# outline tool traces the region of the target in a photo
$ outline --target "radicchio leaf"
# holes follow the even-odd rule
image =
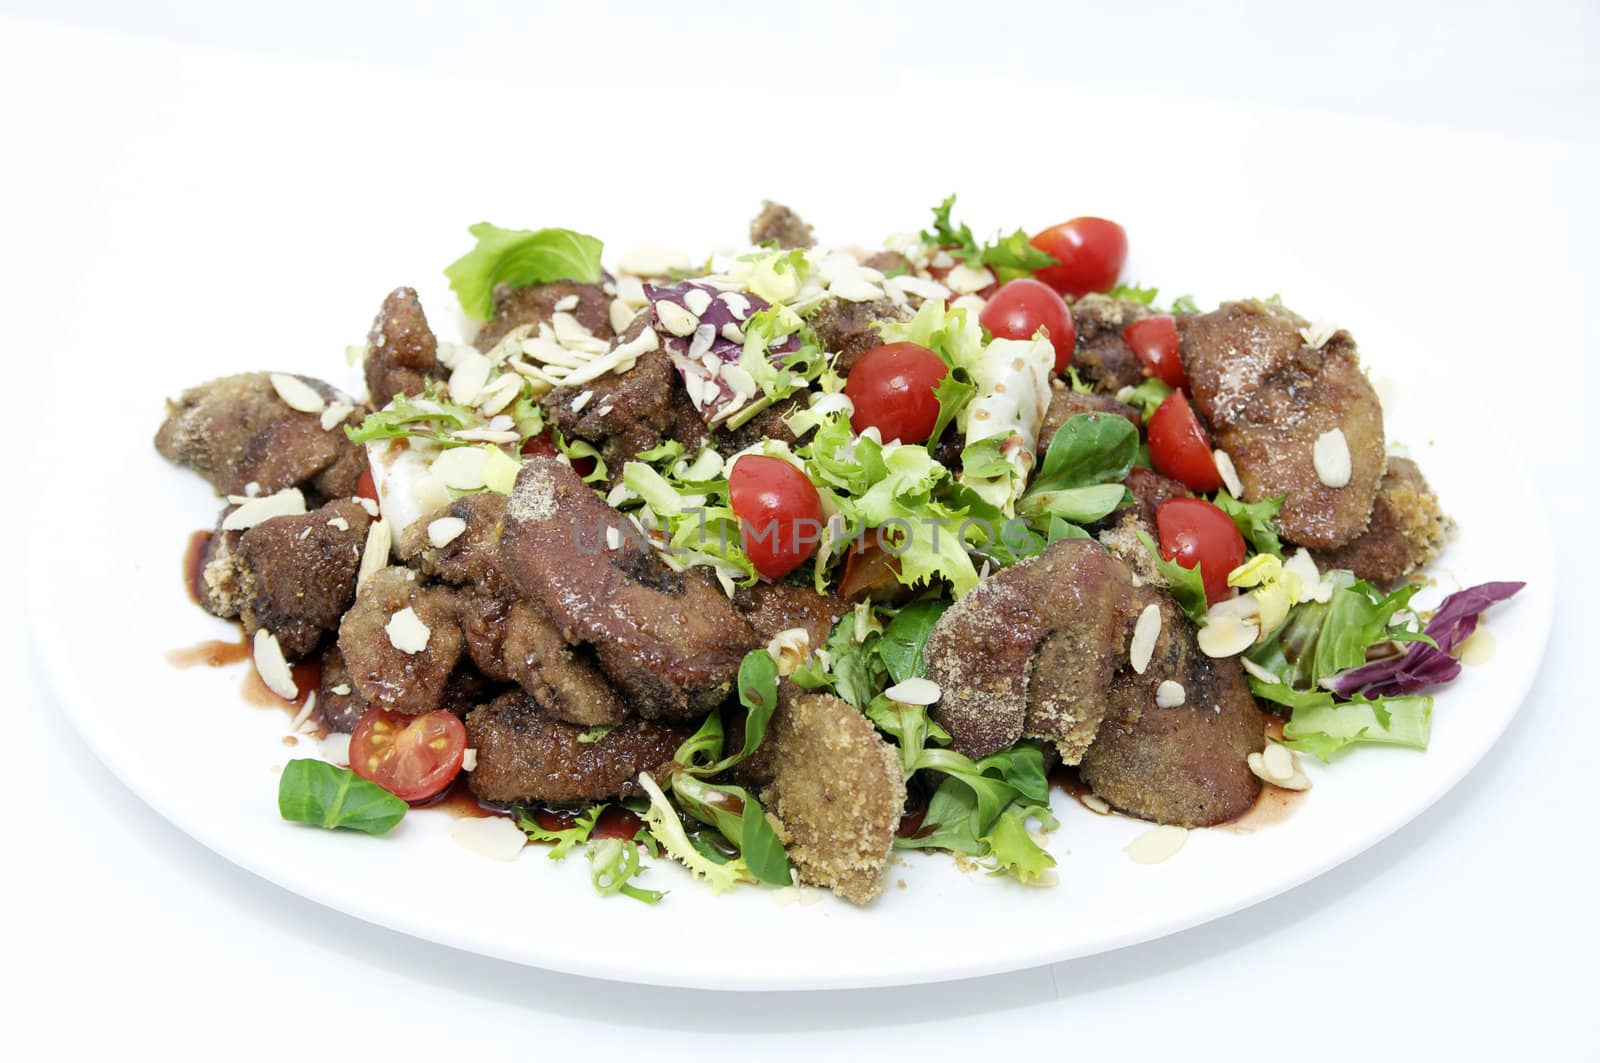
[[[1509,598],[1526,586],[1521,582],[1492,582],[1459,591],[1446,597],[1423,631],[1437,643],[1437,648],[1422,642],[1411,643],[1403,655],[1352,669],[1338,678],[1332,688],[1339,697],[1348,699],[1360,692],[1369,698],[1413,693],[1451,681],[1461,670],[1461,664],[1450,654],[1476,630],[1481,614],[1491,605]]]
[[[741,331],[751,316],[770,307],[767,301],[749,292],[725,292],[714,286],[689,280],[669,285],[643,285],[644,292],[652,307],[655,328],[684,382],[690,398],[703,420],[710,424],[734,403],[740,391],[735,382],[749,386],[740,376],[738,365],[743,349],[743,340],[729,337],[727,325]],[[706,307],[698,316],[698,327],[688,336],[678,337],[662,322],[661,303],[671,303],[689,314],[695,313],[688,303],[692,292],[702,292]],[[799,349],[799,336],[792,334],[769,348],[769,354],[781,365],[781,356]],[[746,402],[755,397],[745,393]]]

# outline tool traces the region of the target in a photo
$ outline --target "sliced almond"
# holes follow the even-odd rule
[[[324,431],[330,431],[341,425],[355,409],[352,404],[340,401],[330,404],[322,412],[320,424]]]
[[[474,405],[488,382],[493,366],[489,359],[482,354],[470,349],[461,355],[450,376],[448,385],[451,396],[456,402],[466,405]]]
[[[1143,674],[1150,662],[1162,627],[1160,610],[1157,604],[1151,603],[1141,612],[1135,625],[1129,648],[1130,662],[1136,673]]]
[[[689,337],[699,326],[699,318],[684,307],[669,300],[661,299],[654,304],[655,313],[663,326],[676,337]]]
[[[431,629],[421,621],[412,607],[408,606],[393,614],[385,625],[385,630],[391,644],[397,649],[407,654],[416,654],[425,649],[431,636]]]
[[[290,667],[275,636],[265,628],[258,628],[254,634],[252,645],[253,661],[257,672],[265,685],[275,694],[287,701],[292,701],[300,695]]]
[[[1185,828],[1168,825],[1161,825],[1143,833],[1135,839],[1124,849],[1135,863],[1148,865],[1161,863],[1176,855],[1185,845],[1188,832]]]
[[[1244,492],[1244,488],[1229,454],[1225,450],[1219,449],[1214,450],[1213,455],[1216,468],[1228,491],[1236,499],[1242,499]]]
[[[358,590],[370,576],[388,565],[392,543],[391,538],[391,530],[387,521],[377,520],[370,524],[363,551],[357,577]]]
[[[1352,471],[1352,461],[1347,439],[1342,429],[1336,428],[1320,435],[1315,442],[1313,452],[1313,465],[1322,483],[1331,488],[1343,488],[1350,482]]]
[[[279,516],[302,515],[307,512],[303,495],[298,488],[290,488],[268,496],[247,499],[223,519],[221,526],[222,531],[244,530]]]
[[[471,491],[485,487],[484,469],[488,456],[487,450],[476,447],[459,447],[443,451],[432,463],[432,473],[449,488],[464,491]]]
[[[964,262],[953,267],[944,279],[944,283],[951,291],[961,295],[977,293],[995,283],[994,274],[986,267],[973,267]]]
[[[453,821],[450,830],[451,839],[462,847],[480,856],[501,861],[514,861],[528,842],[527,836],[510,819],[499,816],[480,818],[464,818]]]
[[[623,255],[619,263],[619,269],[624,273],[644,278],[663,277],[675,272],[687,271],[692,264],[688,255],[672,249],[644,247],[633,249]],[[619,283],[619,294],[626,294],[626,289]]]
[[[289,374],[271,373],[268,378],[280,398],[295,411],[307,413],[321,413],[326,405],[325,401],[317,391],[298,377]]]
[[[429,542],[436,548],[441,548],[453,541],[465,532],[467,528],[466,520],[458,517],[448,516],[434,520],[428,524],[427,531]]]
[[[1208,611],[1206,623],[1197,633],[1197,643],[1202,651],[1212,658],[1220,659],[1239,655],[1253,645],[1260,634],[1259,605],[1252,597],[1245,595],[1220,601]]]
[[[810,636],[805,628],[792,628],[780,632],[771,639],[767,647],[767,651],[777,664],[777,669],[780,676],[790,676],[810,654]]]
[[[885,696],[902,704],[923,706],[932,705],[939,701],[942,692],[939,686],[931,680],[920,677],[913,677],[891,687],[884,691]]]
[[[1165,708],[1172,708],[1182,706],[1186,699],[1186,691],[1183,685],[1173,680],[1164,680],[1157,687],[1155,700],[1158,707]]]

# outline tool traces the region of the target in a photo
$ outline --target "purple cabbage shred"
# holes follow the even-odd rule
[[[1492,605],[1510,598],[1526,585],[1521,582],[1490,582],[1456,592],[1446,597],[1423,631],[1437,642],[1437,648],[1421,642],[1410,643],[1404,655],[1355,668],[1338,677],[1332,688],[1338,696],[1347,699],[1359,694],[1369,698],[1410,694],[1448,682],[1458,676],[1462,666],[1450,652],[1462,644],[1477,628],[1481,614]]]

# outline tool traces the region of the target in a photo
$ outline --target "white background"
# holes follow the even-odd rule
[[[1483,431],[1523,454],[1547,501],[1563,585],[1544,675],[1505,739],[1455,792],[1399,834],[1338,870],[1263,906],[1172,938],[1071,964],[946,986],[868,992],[730,996],[623,987],[527,970],[407,939],[333,914],[236,870],[166,825],[109,776],[61,719],[32,664],[22,602],[1,609],[13,767],[4,896],[7,1042],[50,1057],[90,1053],[187,1058],[384,1051],[705,1055],[1008,1054],[1037,1045],[1075,1054],[1398,1058],[1403,1052],[1596,1058],[1593,782],[1586,776],[1600,733],[1592,646],[1594,434],[1600,103],[1595,6],[1338,4],[1322,15],[1292,15],[1282,4],[1193,14],[1176,5],[1099,14],[926,4],[901,9],[813,5],[808,19],[761,5],[562,6],[460,5],[420,16],[394,6],[259,5],[244,13],[176,3],[143,9],[12,2],[3,6],[61,21],[0,20],[0,290],[7,292],[6,363],[25,374],[13,407],[7,544],[41,520],[105,519],[107,555],[84,563],[115,565],[116,524],[140,515],[95,511],[93,471],[51,463],[52,434],[96,432],[108,447],[147,445],[150,411],[117,405],[118,380],[151,368],[134,361],[95,380],[73,374],[75,352],[216,336],[229,368],[285,343],[360,335],[340,278],[388,258],[447,261],[457,234],[407,233],[385,189],[461,198],[463,216],[518,217],[493,169],[500,137],[526,138],[561,179],[613,182],[630,232],[679,232],[669,193],[755,163],[732,147],[669,151],[680,125],[671,90],[693,85],[695,128],[774,85],[814,89],[818,108],[775,120],[761,153],[792,163],[773,175],[772,193],[804,207],[806,187],[862,188],[863,210],[905,201],[911,226],[963,167],[947,151],[1004,157],[977,123],[954,129],[953,147],[892,135],[898,121],[987,98],[1013,133],[1023,110],[1036,136],[1067,138],[1086,168],[1169,167],[1172,213],[1215,215],[1282,252],[1262,274],[1334,273],[1345,287],[1382,291],[1500,413]],[[309,251],[294,294],[251,286],[229,307],[187,298],[195,277],[139,275],[132,251],[177,232],[197,248],[194,274],[249,277],[249,247],[272,239],[251,204],[325,185],[343,229]],[[1017,222],[1005,209],[1007,182],[1054,180],[1068,200],[1075,174],[1024,175],[996,160],[993,186],[959,182],[985,223]],[[31,478],[82,476],[84,515],[29,508]],[[140,610],[112,594],[84,605],[85,638],[113,638]],[[561,150],[565,122],[614,122],[615,151],[575,158]],[[584,99],[600,83],[638,95],[637,114],[586,113]],[[1196,168],[1222,165],[1236,190],[1189,198]],[[982,926],[929,926],[964,947],[982,942]],[[707,950],[761,947],[705,929]],[[607,219],[556,220],[604,231]]]

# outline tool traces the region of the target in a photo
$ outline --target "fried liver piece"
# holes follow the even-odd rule
[[[1149,585],[1134,587],[1130,570],[1092,540],[1062,540],[1033,558],[992,575],[941,616],[926,646],[929,673],[943,693],[934,715],[951,734],[956,749],[975,758],[1002,748],[1025,736],[1053,741],[1065,764],[1080,764],[1096,792],[1120,809],[1145,818],[1188,826],[1219,822],[1244,812],[1260,788],[1244,759],[1263,746],[1262,719],[1236,659],[1213,661],[1198,650],[1189,624],[1167,593]],[[1130,666],[1129,645],[1138,616],[1150,605],[1157,606],[1163,622],[1151,664],[1140,675]],[[1156,688],[1171,679],[1190,691],[1185,704],[1168,710],[1156,707]]]
[[[567,644],[551,620],[529,602],[498,599],[487,595],[466,593],[458,598],[459,614],[470,658],[487,677],[514,683],[533,697],[546,716],[585,727],[620,724],[630,714],[625,704],[607,682],[590,655]]]
[[[461,496],[425,519],[415,521],[405,529],[395,547],[396,556],[425,574],[452,584],[471,587],[480,592],[496,595],[501,590],[500,545],[507,499],[506,495],[489,490]],[[436,520],[457,518],[465,523],[465,530],[442,546],[434,546],[429,538],[429,528]]]
[[[780,633],[794,628],[806,631],[812,649],[822,647],[837,620],[852,608],[852,603],[836,594],[820,594],[810,585],[785,581],[773,582],[761,581],[750,587],[740,587],[733,598],[733,604],[748,620],[761,642],[769,642]]]
[[[477,750],[477,764],[469,778],[469,789],[481,800],[499,803],[530,802],[569,802],[629,796],[637,792],[635,780],[645,770],[659,775],[669,766],[679,745],[695,731],[695,724],[631,719],[592,742],[579,741],[588,728],[549,719],[526,693],[512,691],[469,713],[465,719],[469,746]]]
[[[209,481],[222,495],[268,494],[298,486],[320,499],[354,495],[357,480],[366,466],[365,449],[347,440],[342,424],[359,423],[360,412],[352,412],[343,423],[323,430],[320,414],[295,411],[278,395],[267,373],[245,373],[217,379],[187,390],[167,404],[167,415],[155,436],[155,448],[168,460],[191,467]],[[329,404],[346,400],[334,388],[314,378],[298,376]]]
[[[1119,671],[1107,692],[1104,718],[1079,765],[1080,777],[1097,794],[1120,811],[1163,824],[1190,827],[1210,826],[1235,818],[1254,806],[1261,784],[1245,763],[1247,756],[1264,748],[1264,720],[1235,657],[1216,661],[1200,652],[1187,620],[1168,595],[1157,592],[1163,626],[1149,665],[1142,677],[1128,668]],[[1174,708],[1160,708],[1155,701],[1157,685],[1168,678],[1183,685],[1185,702]]]
[[[352,499],[339,499],[307,514],[276,517],[244,530],[231,554],[238,615],[248,635],[263,627],[275,635],[285,656],[293,660],[315,651],[324,633],[336,630],[355,596],[357,572],[370,519],[365,510]],[[208,581],[212,573],[209,564],[205,572]]]
[[[339,647],[355,690],[370,704],[408,715],[419,715],[441,707],[448,682],[464,649],[464,638],[456,617],[456,609],[449,588],[427,585],[414,571],[394,565],[372,574],[359,588],[354,602],[339,625]],[[409,607],[429,630],[426,644],[416,653],[397,648],[387,628],[394,616]]]
[[[1133,504],[1117,509],[1097,530],[1097,539],[1114,555],[1143,580],[1157,586],[1166,586],[1165,579],[1160,573],[1151,554],[1139,537],[1141,532],[1153,542],[1159,542],[1156,512],[1163,503],[1174,498],[1189,497],[1189,492],[1183,485],[1152,470],[1136,466],[1123,481],[1133,498]]]
[[[576,297],[576,303],[568,312],[597,339],[610,340],[614,335],[610,320],[611,298],[600,284],[571,281],[556,281],[548,283],[512,288],[502,285],[495,292],[495,308],[493,317],[483,325],[474,341],[475,346],[486,353],[507,334],[520,327],[552,323],[558,305],[570,297]]]
[[[553,389],[541,402],[548,422],[569,439],[580,439],[597,446],[614,479],[620,478],[623,465],[641,451],[652,448],[666,439],[676,439],[692,452],[706,440],[706,426],[682,387],[680,376],[665,350],[658,348],[640,355],[632,368],[620,373],[611,373],[577,387]],[[617,342],[630,343],[650,325],[650,313],[641,312]],[[588,398],[579,402],[579,396],[588,393]]]
[[[1359,364],[1355,344],[1347,332],[1337,331],[1319,348],[1312,347],[1300,333],[1308,322],[1282,307],[1253,300],[1223,304],[1217,310],[1187,318],[1180,329],[1181,355],[1197,410],[1211,424],[1217,445],[1231,456],[1249,502],[1286,495],[1277,523],[1285,539],[1315,549],[1333,549],[1350,541],[1365,529],[1386,463],[1383,422],[1380,401]],[[1351,478],[1343,488],[1324,485],[1313,463],[1313,448],[1319,436],[1336,429],[1343,432],[1351,457]]]
[[[767,200],[763,200],[761,210],[750,224],[749,233],[751,244],[759,246],[770,242],[783,249],[808,248],[815,246],[812,227],[806,223],[789,207]]]
[[[766,809],[782,823],[780,836],[803,883],[825,887],[854,904],[865,904],[882,892],[884,871],[907,797],[901,761],[864,715],[831,694],[809,694],[786,700],[775,715],[765,743],[772,746],[773,780],[761,794]]]
[[[437,340],[429,326],[415,290],[401,286],[386,297],[369,331],[364,371],[372,406],[377,409],[387,406],[397,394],[416,396],[423,393],[428,380],[443,380],[448,374],[437,358]]]
[[[1117,416],[1129,421],[1136,430],[1142,428],[1142,419],[1138,410],[1107,395],[1074,391],[1066,382],[1059,379],[1052,381],[1051,397],[1038,433],[1037,458],[1042,461],[1057,431],[1072,417],[1085,414]]]
[[[732,690],[742,655],[759,644],[755,632],[702,568],[673,573],[642,541],[634,525],[599,498],[569,465],[549,457],[533,456],[523,465],[509,503],[502,538],[504,571],[516,593],[545,611],[570,646],[590,648],[600,668],[634,711],[645,717],[695,718],[721,702]]]
[[[1389,590],[1430,564],[1454,534],[1454,522],[1441,511],[1438,500],[1415,463],[1408,458],[1390,457],[1374,503],[1366,530],[1343,546],[1330,551],[1312,551],[1318,567],[1348,569],[1362,579]]]
[[[1083,379],[1093,384],[1097,391],[1113,393],[1125,386],[1137,386],[1146,378],[1143,363],[1122,337],[1122,330],[1131,323],[1151,315],[1150,308],[1138,302],[1114,299],[1109,296],[1095,293],[1080,298],[1071,307],[1077,338],[1072,364]]]
[[[322,654],[322,664],[317,695],[317,709],[327,727],[335,733],[351,733],[370,706],[355,688],[336,640],[328,643]]]
[[[807,314],[808,324],[815,330],[819,343],[823,350],[835,356],[834,366],[839,373],[845,374],[863,354],[883,343],[878,326],[879,322],[903,320],[907,314],[888,299],[857,303],[830,296]]]

